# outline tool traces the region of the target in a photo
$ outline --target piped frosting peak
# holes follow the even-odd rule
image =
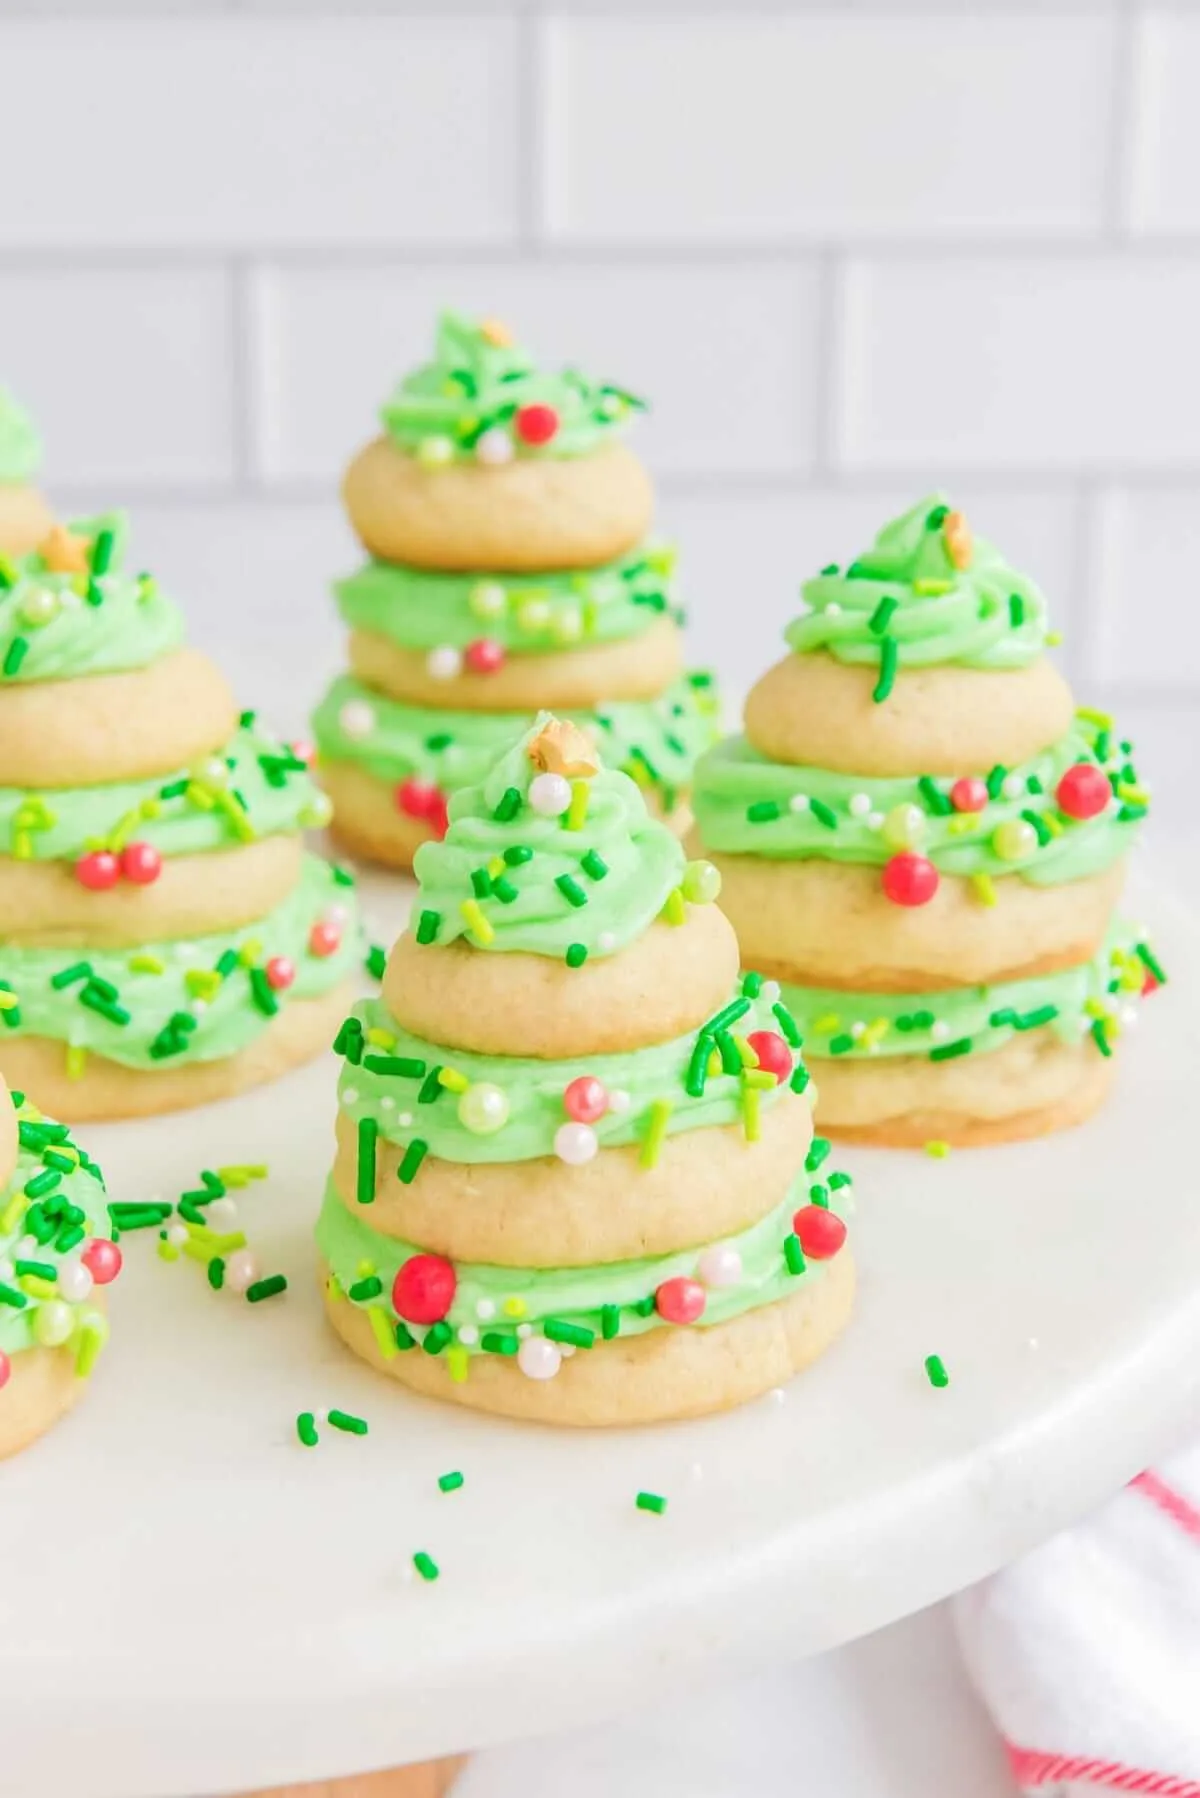
[[[380,413],[391,439],[431,467],[465,460],[493,466],[505,464],[517,456],[571,457],[595,450],[622,428],[632,412],[645,409],[642,401],[621,387],[591,379],[572,368],[556,371],[541,370],[500,321],[489,319],[476,322],[447,311],[439,318],[434,359],[402,379]]]
[[[1034,663],[1053,639],[1048,630],[1046,602],[1033,582],[1010,567],[993,544],[975,536],[965,517],[942,495],[935,493],[883,527],[871,548],[842,570],[832,564],[802,587],[807,611],[787,628],[787,643],[798,653],[823,652],[844,663],[877,665],[888,689],[897,669],[950,664],[975,668],[1018,669]]]
[[[604,768],[588,734],[546,712],[496,759],[479,785],[461,789],[451,800],[446,838],[421,845],[413,861],[420,892],[415,914],[417,941],[444,944],[462,937],[477,949],[528,952],[581,965],[592,955],[610,955],[638,937],[665,910],[682,906],[687,867],[682,846],[669,830],[649,816],[639,787],[625,774]]]

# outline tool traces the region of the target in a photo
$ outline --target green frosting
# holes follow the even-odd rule
[[[535,806],[534,782],[559,778],[537,774],[528,747],[552,721],[544,712],[490,767],[481,785],[460,789],[449,803],[450,826],[443,841],[422,843],[414,857],[419,909],[437,916],[437,929],[428,940],[443,944],[468,935],[475,948],[562,957],[579,944],[591,955],[609,955],[639,937],[662,911],[684,876],[685,858],[681,843],[667,828],[650,818],[639,789],[627,775],[601,768],[593,777],[569,783],[583,807],[576,823],[574,811],[549,816]]]
[[[958,566],[951,553],[957,518],[943,496],[934,494],[882,528],[872,548],[843,571],[830,567],[804,585],[801,593],[808,609],[784,634],[796,653],[822,651],[845,663],[878,665],[887,657],[902,669],[951,664],[976,668],[1017,669],[1037,661],[1048,641],[1046,603],[1033,583],[1010,568],[991,544],[979,539],[957,557],[970,556],[966,566]]]
[[[798,1259],[794,1271],[784,1252],[795,1209],[805,1203],[806,1175],[799,1175],[783,1202],[750,1228],[728,1238],[658,1257],[567,1269],[522,1269],[458,1262],[455,1266],[457,1285],[446,1323],[456,1343],[469,1354],[515,1354],[523,1334],[538,1332],[554,1336],[555,1326],[573,1327],[600,1342],[607,1336],[631,1337],[665,1325],[653,1302],[657,1286],[673,1278],[695,1279],[702,1255],[714,1249],[732,1249],[740,1259],[740,1277],[728,1286],[707,1286],[704,1312],[693,1327],[719,1324],[794,1294],[800,1283],[822,1277],[822,1264]],[[386,1328],[394,1331],[397,1317],[391,1302],[392,1283],[402,1264],[419,1251],[413,1244],[376,1232],[361,1214],[352,1214],[330,1183],[315,1231],[319,1250],[351,1302],[380,1308]],[[849,1198],[847,1185],[828,1194],[829,1208],[841,1211]],[[412,1324],[402,1332],[409,1347],[426,1339],[427,1330]],[[372,1296],[353,1297],[364,1281]]]
[[[999,1049],[1023,1031],[1046,1028],[1068,1045],[1090,1034],[1100,1052],[1109,1054],[1114,1040],[1133,1019],[1135,1006],[1143,991],[1166,978],[1143,933],[1120,923],[1113,928],[1103,949],[1089,962],[1031,979],[917,995],[877,994],[785,986],[782,993],[803,1034],[806,1054],[812,1058],[927,1056],[936,1062]]]
[[[928,777],[881,779],[771,762],[741,736],[724,740],[697,764],[692,800],[701,836],[708,850],[778,860],[818,859],[881,866],[903,846],[888,840],[887,817],[900,805],[919,809],[920,828],[911,846],[930,859],[943,875],[967,876],[1018,873],[1033,885],[1053,885],[1078,879],[1108,867],[1127,852],[1149,799],[1138,781],[1130,744],[1117,738],[1107,715],[1080,711],[1069,734],[1044,753],[1015,769],[994,768],[987,776],[990,798],[981,812],[957,811],[949,796],[953,781]],[[1106,811],[1085,821],[1068,818],[1054,801],[1058,783],[1068,768],[1083,761],[1099,764],[1111,780],[1114,795]],[[1014,819],[1027,823],[1028,852],[1017,860],[996,851],[996,828]]]
[[[48,571],[39,551],[8,562],[0,570],[0,682],[32,682],[64,679],[144,667],[180,643],[184,626],[178,609],[148,575],[127,572],[122,566],[126,521],[120,513],[73,521],[66,528],[71,534],[87,540],[94,557],[98,541],[104,540],[99,559],[108,564],[101,573],[75,574]]]
[[[4,946],[1,991],[16,1001],[0,1012],[0,1026],[15,1034],[49,1038],[138,1070],[223,1059],[248,1045],[291,999],[322,996],[361,961],[362,950],[353,880],[316,857],[307,857],[297,887],[274,911],[240,930],[187,940],[114,950]],[[342,927],[339,944],[330,955],[313,953],[308,942],[313,924],[328,920]],[[265,975],[266,963],[282,957],[294,964],[295,981],[284,990],[275,990]]]
[[[15,484],[29,482],[35,475],[41,463],[42,446],[30,416],[5,390],[0,389],[0,483]]]
[[[354,1053],[357,1040],[369,1045],[359,1060],[346,1059],[339,1087],[339,1107],[353,1122],[373,1118],[381,1135],[406,1148],[417,1138],[438,1159],[469,1165],[519,1161],[554,1155],[556,1133],[566,1120],[563,1095],[570,1082],[586,1075],[600,1081],[610,1097],[609,1110],[592,1126],[601,1150],[645,1142],[654,1109],[666,1110],[665,1135],[744,1121],[746,1113],[740,1066],[726,1070],[715,1048],[704,1081],[688,1082],[702,1032],[627,1052],[559,1061],[447,1051],[399,1027],[380,1000],[361,1002],[351,1014],[363,1028],[342,1032],[341,1049]],[[459,1084],[495,1086],[504,1096],[506,1115],[501,1127],[483,1133],[470,1126],[470,1100],[464,1102],[465,1124],[456,1092],[439,1084],[437,1075],[448,1066]],[[752,996],[731,1028],[744,1038],[757,1031],[781,1031],[774,998]],[[780,1088],[767,1086],[759,1094],[764,1108],[776,1103]]]
[[[72,1141],[65,1126],[48,1120],[16,1091],[10,1096],[18,1116],[19,1146],[15,1170],[0,1194],[0,1351],[9,1356],[41,1345],[73,1347],[80,1376],[86,1374],[108,1335],[105,1317],[91,1303],[92,1280],[80,1260],[90,1238],[110,1236],[103,1178],[97,1165]],[[0,1095],[1,1104],[9,1103],[8,1095]]]
[[[590,380],[572,368],[554,373],[539,371],[524,348],[493,337],[507,338],[507,332],[446,311],[439,319],[434,359],[403,379],[380,412],[383,423],[396,444],[430,462],[464,459],[498,460],[514,453],[568,457],[589,453],[610,439],[643,403],[619,387]],[[531,406],[550,407],[558,424],[548,441],[530,445],[513,427],[517,410]]]
[[[664,611],[681,623],[682,616],[672,597],[673,550],[666,547],[640,550],[611,563],[579,571],[568,570],[525,576],[443,573],[374,560],[334,586],[340,612],[350,626],[382,636],[404,648],[419,651],[450,645],[460,649],[482,637],[499,643],[510,653],[531,654],[617,641],[640,634]]]
[[[41,861],[72,860],[95,848],[119,849],[132,840],[148,841],[165,857],[201,853],[266,836],[322,826],[329,818],[328,800],[314,785],[305,763],[248,714],[223,752],[166,778],[35,792],[18,788],[0,788],[0,853]]]
[[[481,781],[495,756],[511,742],[514,732],[532,724],[531,714],[452,711],[420,707],[391,700],[348,675],[336,679],[313,716],[314,737],[323,759],[356,764],[381,781],[396,785],[411,776],[433,783],[446,793]],[[696,759],[717,737],[716,704],[711,676],[698,673],[680,679],[655,700],[610,702],[594,710],[575,710],[561,714],[592,734],[608,764],[628,772],[639,784],[656,791],[667,811],[690,786]]]

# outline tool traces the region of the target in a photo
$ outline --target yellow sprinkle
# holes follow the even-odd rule
[[[185,791],[184,797],[199,810],[210,811],[214,808],[216,802],[213,793],[207,788],[195,781],[189,781]]]
[[[252,938],[245,941],[239,949],[239,960],[242,966],[248,967],[256,965],[262,956],[262,944],[260,940]]]
[[[94,1316],[79,1330],[76,1350],[75,1373],[78,1378],[84,1379],[89,1377],[99,1355],[107,1342],[108,1334],[107,1324],[98,1316]]]
[[[225,816],[239,840],[243,842],[254,841],[257,834],[247,815],[244,806],[228,791],[219,788],[214,796],[215,805]]]
[[[1090,998],[1085,1001],[1083,1009],[1087,1015],[1094,1019],[1106,1020],[1110,1017],[1110,1013],[1103,1002],[1095,998]]]
[[[706,1072],[709,1077],[715,1076],[721,1072],[722,1064],[720,1052],[715,1048],[710,1052]]]
[[[1083,721],[1094,724],[1101,729],[1111,730],[1115,724],[1112,714],[1093,708],[1077,708],[1076,716]]]
[[[193,969],[185,971],[185,985],[190,994],[194,997],[209,1001],[216,997],[222,987],[222,977],[215,970]]]
[[[993,906],[998,902],[993,881],[990,875],[986,873],[977,873],[970,877],[971,884],[975,897],[980,904],[989,907]]]
[[[0,990],[0,1013],[15,1008],[19,1003],[17,995],[8,991]]]
[[[565,820],[565,828],[574,831],[581,830],[587,816],[590,793],[590,786],[587,780],[578,778],[571,781],[572,796]]]
[[[177,1262],[180,1257],[180,1251],[176,1246],[164,1239],[160,1239],[157,1246],[158,1257],[169,1262]]]
[[[32,838],[27,830],[15,830],[13,836],[13,859],[24,860],[33,859],[33,845]]]
[[[0,1233],[7,1234],[15,1229],[29,1202],[23,1192],[19,1191],[13,1195],[8,1204],[0,1215]]]
[[[209,1262],[214,1256],[214,1247],[202,1239],[190,1239],[182,1245],[182,1252],[193,1259],[205,1263]]]
[[[487,946],[494,940],[495,930],[483,912],[477,900],[473,898],[461,902],[459,910],[470,933],[475,936],[481,945]]]
[[[326,1289],[329,1295],[336,1300],[344,1298],[344,1290],[336,1274],[330,1273],[327,1280]]]
[[[449,1067],[444,1067],[439,1070],[437,1078],[440,1086],[450,1091],[461,1094],[468,1090],[470,1083],[467,1077],[457,1070]]]
[[[650,1104],[647,1131],[642,1143],[639,1158],[639,1165],[644,1168],[653,1167],[657,1163],[672,1108],[671,1101],[664,1099],[657,1099]]]
[[[493,879],[497,878],[505,873],[507,864],[504,861],[502,856],[495,856],[487,863],[487,871]]]
[[[152,820],[160,816],[162,809],[162,803],[156,796],[142,800],[138,809],[143,820]]]
[[[66,1077],[71,1080],[77,1080],[82,1078],[86,1069],[87,1051],[83,1046],[69,1043],[66,1047],[65,1060]]]
[[[26,1275],[20,1279],[19,1284],[22,1290],[30,1296],[46,1300],[55,1299],[58,1293],[56,1281],[50,1281],[34,1275]]]
[[[527,1308],[524,1300],[518,1296],[510,1296],[503,1301],[502,1309],[507,1317],[520,1318],[524,1316]]]
[[[870,1047],[873,1043],[881,1041],[891,1027],[891,1022],[886,1018],[878,1018],[866,1027],[859,1040],[861,1046]]]
[[[1043,822],[1054,838],[1063,835],[1063,823],[1057,816],[1051,813],[1041,813]]]
[[[110,833],[107,846],[113,853],[119,853],[126,845],[141,821],[140,807],[135,807],[132,811],[125,814],[117,823]]]
[[[931,1140],[924,1144],[925,1153],[932,1158],[939,1159],[945,1159],[951,1152],[951,1145],[943,1140]]]
[[[1057,630],[1047,630],[1045,637],[1045,642],[1048,647],[1055,647],[1060,646],[1063,640],[1063,636],[1061,632]]]
[[[18,807],[14,816],[14,821],[19,827],[33,830],[51,828],[56,821],[56,816],[41,799],[35,797],[22,801]]]
[[[635,758],[623,765],[622,771],[640,786],[647,787],[651,784],[651,777],[648,771],[640,759]]]
[[[241,1248],[247,1246],[247,1238],[243,1232],[238,1231],[224,1234],[211,1236],[209,1240],[210,1250],[218,1254],[225,1254]]]
[[[376,1271],[375,1264],[367,1258],[363,1258],[358,1262],[356,1270],[356,1278],[362,1279],[371,1277]]]
[[[914,593],[920,596],[938,596],[952,591],[954,583],[947,580],[931,578],[922,578],[913,581],[912,585]]]
[[[962,813],[944,820],[945,829],[950,836],[962,836],[970,833],[976,829],[976,819],[972,814]]]
[[[760,1098],[759,1089],[744,1080],[741,1100],[744,1131],[747,1141],[754,1142],[760,1140],[761,1134],[760,1107]]]
[[[758,1057],[746,1038],[742,1036],[734,1034],[732,1038],[739,1055],[743,1068],[756,1068],[758,1064]]]
[[[395,1047],[397,1039],[394,1034],[379,1026],[370,1026],[364,1033],[366,1042],[372,1046],[391,1051]]]
[[[381,1355],[385,1361],[391,1361],[399,1352],[399,1348],[383,1307],[376,1305],[372,1305],[367,1308],[367,1314]]]
[[[815,1034],[828,1035],[836,1033],[839,1029],[841,1021],[839,1014],[824,1014],[813,1022],[812,1028]]]
[[[588,637],[594,634],[596,627],[598,615],[598,606],[593,598],[588,597],[584,600],[580,615],[580,627],[579,634]]]
[[[216,1171],[219,1179],[227,1186],[241,1189],[255,1180],[266,1178],[269,1170],[266,1164],[231,1164],[218,1167]]]
[[[445,1358],[450,1379],[455,1383],[465,1383],[468,1377],[469,1367],[469,1357],[466,1348],[460,1344],[453,1344],[446,1349]]]
[[[755,1066],[743,1068],[742,1078],[744,1087],[759,1091],[772,1089],[778,1084],[776,1076],[767,1070]]]
[[[1133,783],[1123,782],[1118,787],[1118,797],[1124,801],[1136,803],[1149,804],[1151,796],[1149,791],[1142,787]]]
[[[681,888],[676,887],[669,895],[661,915],[667,923],[677,926],[683,925],[686,921],[687,915],[685,903]]]
[[[156,955],[143,951],[130,956],[128,966],[131,972],[160,975],[165,972],[165,965]]]
[[[1128,966],[1120,975],[1120,987],[1122,991],[1131,992],[1139,992],[1144,984],[1144,972],[1140,963],[1135,966]]]

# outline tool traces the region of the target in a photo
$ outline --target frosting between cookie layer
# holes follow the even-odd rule
[[[275,910],[242,929],[211,936],[122,950],[4,947],[0,996],[8,995],[7,1009],[0,1010],[0,1031],[59,1040],[72,1049],[95,1053],[121,1065],[142,1069],[221,1059],[237,1052],[259,1034],[292,998],[314,998],[328,991],[361,961],[362,952],[353,879],[310,855],[293,892]],[[313,924],[333,917],[342,928],[338,945],[325,955],[313,952],[309,939]],[[285,991],[274,989],[266,965],[277,958],[291,962],[295,978]]]
[[[1081,711],[1068,735],[1041,755],[1015,769],[993,769],[987,775],[989,798],[981,811],[957,811],[950,797],[953,781],[923,777],[884,780],[771,762],[740,736],[724,740],[700,759],[695,772],[693,804],[701,835],[708,850],[778,860],[810,859],[883,865],[897,850],[884,833],[888,817],[898,807],[915,807],[920,814],[911,843],[944,874],[959,876],[1017,874],[1034,885],[1055,885],[1102,871],[1126,853],[1148,805],[1148,794],[1139,786],[1129,744],[1117,739],[1109,719]],[[1081,821],[1064,816],[1054,800],[1056,788],[1067,769],[1081,762],[1096,762],[1109,777],[1115,792],[1106,810]],[[1021,820],[1030,826],[1029,850],[1019,860],[997,852],[994,840],[998,826]]]
[[[447,644],[460,649],[481,638],[491,639],[510,653],[535,653],[622,640],[642,633],[662,611],[683,620],[672,594],[674,551],[664,546],[641,549],[615,562],[592,569],[516,577],[499,573],[449,574],[373,560],[333,587],[341,615],[352,627],[378,634],[406,649],[430,650]]]
[[[96,848],[119,848],[134,838],[151,843],[166,857],[201,853],[266,836],[323,826],[329,815],[328,801],[313,782],[305,763],[246,713],[240,728],[221,752],[188,770],[146,781],[111,783],[94,787],[46,789],[0,788],[0,851],[18,859],[42,861],[70,860]]]
[[[497,753],[533,720],[530,714],[435,710],[390,700],[349,675],[335,679],[313,716],[314,737],[324,759],[358,765],[379,780],[395,784],[413,775],[448,791],[480,781]],[[711,677],[697,674],[676,681],[656,700],[611,702],[592,710],[565,711],[560,715],[587,731],[610,766],[620,768],[644,786],[658,791],[668,811],[690,784],[696,758],[716,740],[717,727]]]
[[[1074,1044],[1089,1033],[1103,1053],[1109,1053],[1142,993],[1162,981],[1162,970],[1143,933],[1118,923],[1101,952],[1088,963],[1022,981],[941,991],[927,995],[863,993],[785,986],[782,994],[803,1035],[806,1055],[813,1059],[845,1058],[849,1060],[923,1056],[939,1061],[996,1050],[1027,1030],[1047,1029],[1064,1044]]]
[[[10,1355],[41,1346],[74,1346],[77,1371],[84,1376],[108,1337],[105,1316],[89,1304],[92,1279],[82,1270],[81,1253],[91,1238],[110,1238],[104,1183],[97,1165],[71,1139],[65,1127],[44,1118],[36,1107],[14,1092],[10,1097],[18,1113],[19,1147],[14,1175],[0,1193],[0,1351]],[[53,1304],[63,1331],[51,1328],[47,1333],[58,1341],[42,1342],[38,1333],[50,1324],[50,1316],[38,1317]],[[68,1306],[68,1316],[57,1309]]]
[[[845,663],[880,664],[888,651],[902,669],[951,664],[975,668],[1016,669],[1038,660],[1048,640],[1046,604],[1035,584],[1009,567],[991,543],[970,537],[961,518],[941,495],[933,495],[883,527],[871,549],[843,570],[831,567],[803,585],[802,596],[809,610],[788,627],[785,638],[796,653],[822,651]]]

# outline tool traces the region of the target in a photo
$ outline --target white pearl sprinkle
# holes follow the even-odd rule
[[[849,799],[848,808],[851,815],[858,818],[865,817],[871,813],[872,807],[871,797],[867,794],[861,792],[855,794]]]
[[[532,1337],[533,1333],[533,1326],[528,1323],[522,1323],[517,1326],[516,1332],[517,1338],[523,1341]]]
[[[823,609],[827,615],[836,616],[840,615],[842,609],[839,603],[835,602],[831,602]]]
[[[462,654],[454,645],[442,645],[431,650],[426,659],[426,670],[431,678],[439,680],[452,680],[460,674],[462,666]]]
[[[494,466],[504,465],[513,459],[514,445],[511,437],[507,431],[500,427],[493,427],[480,435],[475,444],[475,454],[478,460],[486,465]]]
[[[494,1319],[496,1312],[496,1302],[487,1298],[481,1298],[476,1303],[475,1310],[477,1318],[485,1322]]]
[[[238,1218],[238,1208],[236,1203],[231,1197],[222,1196],[205,1208],[205,1217],[208,1225],[221,1231],[233,1229]]]
[[[342,1089],[341,1096],[342,1103],[346,1105],[352,1105],[357,1102],[360,1095],[358,1089],[353,1086],[347,1086]]]
[[[371,734],[375,727],[376,717],[374,709],[369,702],[359,699],[351,699],[344,703],[338,714],[338,722],[345,735],[355,738],[363,738]]]
[[[1018,774],[1009,774],[1004,779],[1002,785],[1003,796],[1010,799],[1014,799],[1023,796],[1026,790],[1024,777]]]
[[[866,1025],[864,1021],[855,1021],[850,1024],[849,1033],[852,1038],[856,1040],[862,1036],[866,1029]]]
[[[776,1405],[781,1405],[786,1401],[787,1395],[785,1389],[781,1387],[777,1387],[770,1390],[769,1396]]]
[[[400,1127],[405,1128],[411,1127],[413,1120],[413,1113],[405,1111],[398,1114],[397,1118],[397,1122]]]
[[[469,1324],[460,1325],[457,1333],[459,1342],[466,1346],[475,1346],[479,1340],[479,1332],[476,1326]]]
[[[773,980],[763,981],[760,991],[760,997],[765,1004],[772,1005],[780,1000],[781,994],[781,988],[779,983]]]
[[[612,953],[616,946],[616,940],[615,933],[611,931],[601,931],[597,938],[597,950],[601,953]]]
[[[1119,1013],[1120,1024],[1125,1028],[1130,1029],[1135,1028],[1139,1021],[1138,1009],[1132,1003],[1122,1007]]]
[[[808,796],[802,793],[798,793],[791,796],[788,803],[790,812],[801,813],[807,811],[810,805],[810,800]]]
[[[869,829],[874,832],[882,831],[884,820],[884,814],[878,811],[871,811],[866,820]]]
[[[189,1008],[192,1014],[198,1018],[203,1016],[208,1008],[208,1001],[200,998],[196,998],[191,1003]]]
[[[390,1110],[394,1109],[395,1101],[393,1097],[385,1094],[381,1096],[379,1101],[381,1109],[386,1110]]]
[[[624,1089],[614,1089],[609,1092],[608,1099],[608,1110],[610,1114],[623,1115],[629,1111],[631,1104],[631,1097],[629,1092]]]
[[[942,1042],[948,1039],[950,1035],[950,1026],[942,1020],[936,1020],[930,1028],[930,1038],[936,1042]]]

